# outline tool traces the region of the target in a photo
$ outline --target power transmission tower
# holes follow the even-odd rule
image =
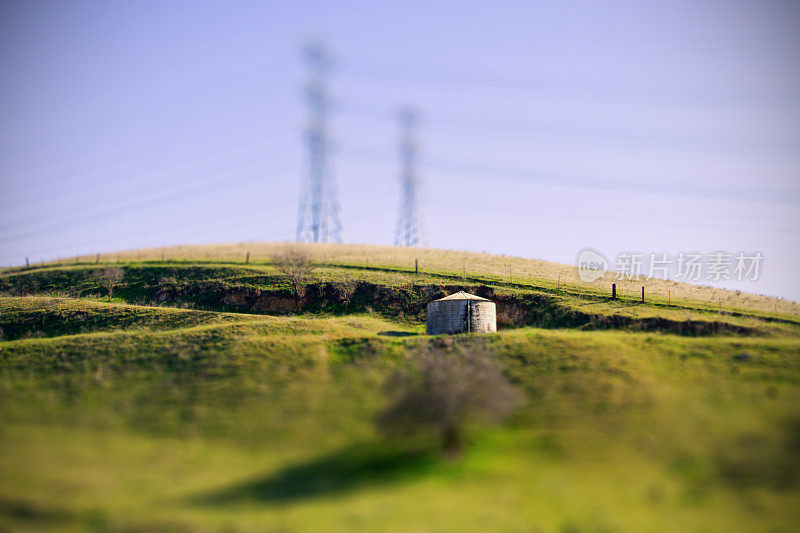
[[[296,233],[296,241],[301,242],[342,242],[342,228],[337,187],[330,166],[329,155],[332,141],[328,125],[331,103],[327,80],[327,75],[331,70],[332,60],[324,43],[317,41],[311,41],[304,46],[303,53],[309,72],[309,78],[305,91],[310,113],[306,136],[308,149],[309,171],[307,176],[301,184]]]
[[[398,115],[400,128],[401,192],[400,206],[395,236],[395,245],[404,246],[425,246],[424,228],[421,211],[419,207],[419,179],[416,171],[417,145],[415,138],[415,132],[418,120],[416,111],[408,107],[402,107]]]

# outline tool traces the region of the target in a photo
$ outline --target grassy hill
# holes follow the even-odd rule
[[[135,251],[6,270],[0,280],[0,530],[97,531],[349,531],[353,530],[710,531],[791,531],[800,519],[800,317],[793,302],[662,281],[620,283],[622,299],[610,302],[607,279],[588,286],[577,283],[571,266],[478,254],[363,246],[303,245],[317,263],[304,298],[296,302],[289,282],[270,260],[285,244],[248,244]],[[388,401],[382,385],[410,354],[428,345],[444,351],[479,350],[490,354],[526,399],[506,425],[492,429],[468,428],[469,445],[460,461],[443,459],[433,448],[411,452],[378,433],[373,420]],[[462,288],[497,301],[500,332],[489,335],[425,336],[424,303]],[[124,270],[110,297],[99,272],[111,266]],[[639,302],[640,286],[646,285],[646,303]]]

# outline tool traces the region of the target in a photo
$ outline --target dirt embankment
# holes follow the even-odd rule
[[[333,282],[320,282],[309,284],[303,297],[295,298],[287,280],[280,276],[237,276],[226,279],[209,279],[211,272],[188,270],[179,272],[149,268],[145,269],[127,269],[125,277],[115,290],[114,295],[130,303],[194,308],[203,310],[265,314],[287,314],[299,312],[316,312],[337,314],[372,312],[395,318],[425,321],[427,302],[463,290],[496,301],[498,326],[502,328],[529,326],[548,328],[621,329],[645,331],[659,331],[691,336],[722,334],[758,335],[759,330],[719,321],[677,321],[664,318],[639,318],[614,315],[591,314],[561,305],[557,298],[545,294],[509,292],[486,285],[427,285],[393,286],[358,281],[352,288]],[[90,271],[53,271],[6,277],[0,281],[0,293],[16,295],[59,292],[77,296],[102,296],[107,293]],[[219,275],[230,275],[234,272],[215,272]]]
[[[692,320],[678,321],[655,317],[643,318],[585,313],[559,304],[556,299],[546,295],[531,294],[523,295],[500,293],[487,286],[421,285],[406,287],[392,287],[363,282],[357,283],[349,298],[342,287],[334,283],[318,283],[309,285],[303,298],[296,301],[290,289],[270,290],[247,286],[230,286],[209,281],[190,286],[176,292],[163,291],[156,297],[163,303],[173,300],[182,301],[203,301],[208,308],[221,310],[254,313],[292,313],[297,311],[335,313],[374,312],[386,316],[421,321],[425,320],[427,303],[462,289],[497,302],[497,325],[502,328],[529,326],[548,328],[577,328],[590,330],[619,329],[654,332],[659,331],[691,336],[722,334],[758,335],[758,330],[725,322]]]

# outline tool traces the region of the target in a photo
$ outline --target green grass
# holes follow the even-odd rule
[[[462,282],[446,272],[424,274],[334,267],[318,270],[303,312],[280,309],[246,313],[269,301],[291,298],[287,284],[270,265],[143,263],[125,265],[126,277],[109,300],[93,275],[95,265],[40,268],[0,275],[0,324],[5,338],[0,344],[0,530],[23,531],[522,531],[792,531],[800,519],[800,343],[796,317],[751,309],[724,314],[690,302],[607,302],[594,294],[487,278]],[[433,449],[407,450],[377,434],[373,420],[385,404],[383,381],[417,348],[431,344],[444,350],[488,350],[527,401],[502,428],[469,428],[466,453],[458,462],[441,458]],[[427,337],[417,306],[431,296],[459,286],[490,291],[525,318],[493,335]],[[349,306],[337,300],[337,282],[353,276],[361,285]],[[743,331],[696,327],[677,335],[676,323],[723,323]]]
[[[684,300],[665,301],[650,295],[643,304],[638,297],[623,297],[612,303],[607,296],[577,285],[565,285],[559,288],[548,287],[537,282],[505,282],[492,275],[466,278],[454,274],[430,272],[421,274],[391,268],[375,267],[365,268],[346,266],[321,266],[309,280],[309,293],[303,303],[304,310],[320,313],[376,312],[391,318],[406,318],[417,322],[424,319],[425,303],[460,289],[479,293],[501,302],[501,309],[523,311],[506,325],[536,325],[548,327],[622,328],[669,331],[692,335],[728,331],[745,334],[767,334],[792,335],[800,331],[800,316],[731,307],[713,309],[707,303]],[[267,313],[293,312],[295,306],[290,285],[273,265],[244,265],[213,263],[190,265],[175,263],[134,263],[125,266],[125,279],[115,289],[114,296],[120,301],[142,306],[167,305],[222,312]],[[85,298],[100,298],[108,291],[95,276],[105,265],[71,265],[10,272],[0,278],[0,294],[21,295],[41,294]],[[358,288],[351,303],[347,307],[338,300],[338,286],[346,279],[357,280]]]

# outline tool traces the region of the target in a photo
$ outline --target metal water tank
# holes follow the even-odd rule
[[[471,294],[460,291],[449,296],[427,303],[427,334],[478,333],[496,332],[496,308],[495,303],[487,299]]]

